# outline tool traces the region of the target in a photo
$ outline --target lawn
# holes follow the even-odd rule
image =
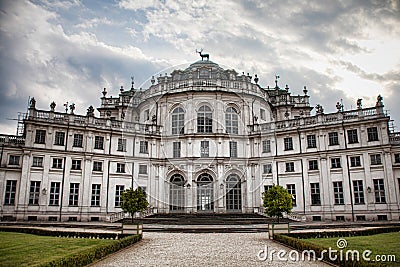
[[[344,238],[347,242],[346,250],[357,250],[360,254],[360,259],[362,256],[362,252],[365,250],[369,250],[373,253],[368,257],[372,260],[375,260],[375,255],[395,255],[396,259],[396,262],[381,264],[384,266],[399,266],[400,262],[400,232],[395,232],[391,233],[388,233],[365,236],[346,237]],[[328,248],[330,247],[333,249],[339,250],[337,246],[337,242],[339,238],[313,238],[311,239],[302,239],[302,240],[318,245]]]
[[[115,240],[95,239],[84,239],[66,238],[34,235],[28,234],[5,232],[0,232],[0,266],[35,266],[66,256],[94,247],[101,244],[109,244],[116,241]]]

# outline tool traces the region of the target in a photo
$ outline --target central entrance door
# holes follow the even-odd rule
[[[169,208],[171,212],[183,212],[184,210],[185,203],[184,184],[184,178],[179,174],[175,174],[171,177],[170,182],[170,203]]]
[[[199,176],[197,180],[197,210],[200,211],[210,212],[214,211],[214,200],[213,179],[209,174],[204,173]]]
[[[231,174],[233,175],[229,175],[226,181],[226,205],[227,211],[234,212],[240,212],[242,208],[241,186],[240,178],[235,174]]]

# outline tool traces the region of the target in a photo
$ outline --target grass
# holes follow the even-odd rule
[[[400,266],[400,232],[394,232],[390,233],[379,234],[367,236],[360,236],[348,237],[344,238],[347,242],[347,246],[345,250],[357,250],[360,254],[360,259],[362,256],[362,252],[365,250],[369,250],[373,252],[369,257],[372,261],[376,255],[395,255],[396,259],[396,262],[389,263],[389,261],[381,265],[386,266]],[[301,239],[304,241],[308,242],[328,248],[337,249],[338,251],[337,242],[338,238],[313,238],[311,239]]]
[[[45,236],[41,236],[28,234],[5,232],[0,232],[0,266],[37,266],[65,256],[71,255],[102,244],[109,244],[116,241],[115,240],[93,239],[85,239],[65,238]]]

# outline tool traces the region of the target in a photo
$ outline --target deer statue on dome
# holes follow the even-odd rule
[[[202,54],[203,49],[202,49],[199,51],[198,52],[196,48],[196,53],[200,53],[199,54],[201,57],[203,62],[204,57],[205,58],[206,58],[208,62],[209,60],[209,54]]]

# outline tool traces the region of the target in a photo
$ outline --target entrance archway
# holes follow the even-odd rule
[[[170,182],[170,187],[169,191],[170,195],[169,207],[170,211],[175,212],[181,212],[184,210],[185,204],[184,177],[180,174],[175,174],[171,177]]]
[[[197,182],[197,210],[199,211],[212,212],[214,209],[214,194],[213,183],[213,179],[211,175],[206,173],[203,173],[198,177]]]
[[[241,186],[241,182],[239,176],[235,174],[232,174],[227,177],[226,182],[226,208],[228,212],[240,212],[242,209],[242,201]]]

